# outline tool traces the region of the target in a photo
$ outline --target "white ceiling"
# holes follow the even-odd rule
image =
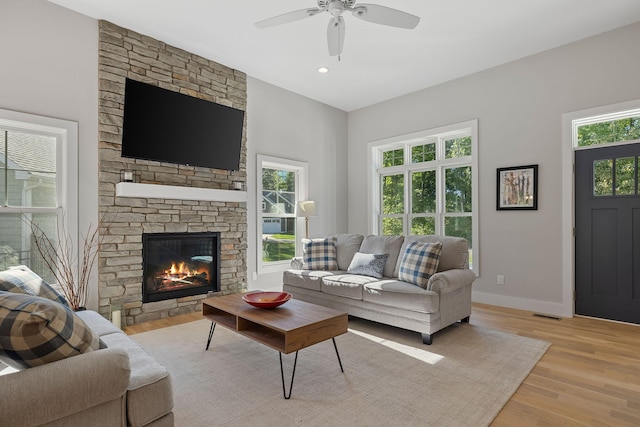
[[[367,2],[403,10],[422,18],[415,30],[406,30],[365,22],[345,13],[346,31],[344,50],[340,60],[329,56],[326,43],[326,30],[330,15],[325,13],[272,28],[258,29],[253,24],[260,20],[291,11],[317,6],[316,0],[48,0],[96,19],[104,19],[239,70],[253,77],[346,111],[350,111],[479,71],[632,23],[640,21],[640,0],[363,0]],[[321,65],[330,68],[330,73],[322,75],[316,71]]]

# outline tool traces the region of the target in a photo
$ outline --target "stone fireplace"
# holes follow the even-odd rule
[[[99,21],[99,211],[102,218],[98,266],[99,312],[107,317],[115,304],[123,309],[128,325],[201,310],[207,292],[234,293],[246,289],[246,253],[247,243],[246,193],[235,190],[238,182],[246,184],[246,113],[239,171],[230,171],[123,158],[121,152],[125,81],[127,77],[178,92],[246,111],[246,74],[215,62],[105,21]],[[149,297],[143,292],[144,274],[143,237],[157,233],[182,234],[212,233],[217,235],[219,271],[214,285],[208,284],[209,289],[198,289],[198,294],[170,293],[176,290],[165,288],[163,298]],[[121,170],[134,171],[137,182],[121,182]],[[183,257],[208,257],[185,249]]]

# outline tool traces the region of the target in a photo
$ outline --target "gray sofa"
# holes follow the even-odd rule
[[[365,236],[353,234],[334,234],[337,263],[337,270],[305,270],[301,258],[294,258],[291,268],[283,273],[283,290],[290,293],[297,299],[345,311],[350,315],[414,331],[421,333],[424,344],[431,344],[433,334],[458,321],[468,322],[471,311],[471,286],[477,276],[469,268],[468,241],[462,238],[432,235],[424,236]],[[397,279],[403,256],[408,245],[414,241],[418,242],[443,243],[436,273],[431,276],[424,288]],[[384,267],[384,276],[380,279],[366,275],[352,274],[347,272],[356,252],[371,254],[389,254]]]
[[[15,426],[137,426],[173,426],[173,394],[169,372],[159,364],[143,349],[110,322],[96,312],[87,310],[74,313],[100,338],[102,348],[18,371],[0,362],[0,425]],[[0,292],[6,297],[9,292]]]

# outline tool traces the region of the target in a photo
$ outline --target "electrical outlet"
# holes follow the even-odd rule
[[[252,280],[255,280],[253,281],[257,280],[257,272],[253,272],[252,275]]]
[[[505,283],[505,279],[504,275],[498,275],[497,278],[497,284],[500,285],[504,285]]]

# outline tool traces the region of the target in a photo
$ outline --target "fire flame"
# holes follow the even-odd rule
[[[182,276],[187,276],[191,275],[191,274],[190,270],[186,267],[184,262],[180,262],[177,267],[175,263],[172,263],[172,264],[170,268],[171,269],[165,270],[165,274],[173,276],[179,275]]]

